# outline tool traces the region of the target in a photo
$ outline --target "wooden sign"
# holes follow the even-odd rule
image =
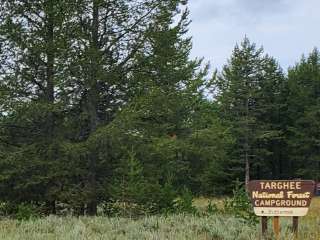
[[[307,213],[314,193],[315,187],[315,182],[307,180],[281,180],[277,181],[267,180],[263,180],[259,181],[250,181],[248,187],[250,196],[254,209],[255,214],[259,216],[305,216]]]

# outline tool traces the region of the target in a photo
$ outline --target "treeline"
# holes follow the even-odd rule
[[[0,201],[14,205],[29,204],[43,208],[48,213],[55,213],[60,205],[76,214],[96,215],[99,204],[104,206],[107,214],[119,205],[146,209],[151,213],[159,213],[173,208],[179,195],[188,197],[189,191],[197,195],[220,195],[230,193],[236,180],[305,178],[320,180],[320,53],[315,50],[286,72],[281,69],[275,59],[265,54],[246,38],[234,51],[222,71],[208,77],[209,66],[200,59],[190,59],[191,38],[187,36],[189,23],[186,0],[134,0],[46,0],[40,1],[0,0]]]

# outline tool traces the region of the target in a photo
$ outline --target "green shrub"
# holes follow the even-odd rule
[[[245,188],[241,183],[237,182],[235,189],[233,191],[233,196],[229,199],[225,200],[224,205],[224,209],[227,214],[229,214],[233,215],[238,218],[240,218],[251,224],[256,224],[258,221],[258,217],[254,214],[252,205],[248,195]]]
[[[17,220],[27,220],[36,218],[40,217],[40,214],[35,206],[31,204],[26,203],[22,203],[17,206],[17,208],[16,212],[14,215]]]
[[[1,202],[0,205],[0,216],[5,217],[12,217],[17,219],[18,220],[28,220],[32,218],[35,218],[40,216],[40,211],[38,206],[38,208],[34,205],[30,203],[17,203],[5,202]]]
[[[197,209],[193,206],[193,195],[191,191],[189,189],[185,188],[184,188],[182,192],[180,197],[176,200],[175,207],[175,211],[179,213],[188,213],[195,214],[197,213]]]
[[[175,202],[178,196],[177,191],[176,191],[171,183],[166,183],[163,185],[157,184],[153,184],[150,188],[150,190],[148,194],[149,198],[148,208],[152,214],[165,214],[165,215],[176,212],[175,211]]]

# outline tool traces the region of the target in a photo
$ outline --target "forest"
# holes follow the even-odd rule
[[[0,0],[0,202],[7,205],[6,213],[10,214],[22,206],[31,205],[45,214],[56,214],[66,209],[76,215],[96,215],[101,205],[106,214],[111,214],[119,203],[134,208],[136,213],[157,214],[167,212],[174,207],[178,196],[228,196],[239,182],[246,183],[252,179],[303,179],[320,181],[320,52],[315,48],[300,58],[287,69],[283,69],[276,59],[246,37],[235,46],[222,70],[217,70],[202,58],[191,59],[192,39],[187,31],[191,22],[186,0],[44,0],[38,1]]]

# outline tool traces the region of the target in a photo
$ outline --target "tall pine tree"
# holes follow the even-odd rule
[[[282,131],[278,125],[280,120],[279,117],[281,102],[280,96],[282,89],[284,77],[275,60],[264,54],[262,48],[257,49],[255,44],[250,43],[249,39],[246,37],[240,46],[236,46],[228,63],[223,69],[222,73],[218,76],[216,81],[217,91],[216,99],[220,107],[221,117],[232,126],[232,132],[233,136],[236,140],[231,156],[233,162],[235,177],[242,179],[239,173],[245,173],[245,183],[248,184],[250,178],[274,177],[274,170],[272,176],[268,175],[274,163],[279,162],[280,155],[275,148],[278,140],[282,138]]]
[[[307,58],[303,57],[295,66],[289,69],[288,76],[288,83],[289,87],[288,96],[288,134],[287,138],[291,162],[291,166],[294,176],[304,178],[319,180],[320,158],[319,146],[320,142],[319,128],[320,91],[320,54],[318,50],[314,49]]]

